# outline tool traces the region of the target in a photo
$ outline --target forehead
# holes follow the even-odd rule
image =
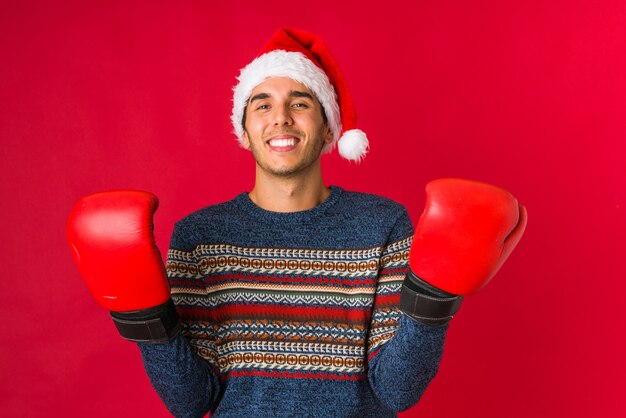
[[[288,95],[294,91],[305,92],[311,94],[314,98],[316,96],[307,86],[293,79],[286,77],[269,77],[255,87],[251,92],[250,97],[254,96],[261,93],[266,93],[272,96]]]

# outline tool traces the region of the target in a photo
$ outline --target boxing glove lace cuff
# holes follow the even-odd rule
[[[133,342],[150,343],[165,343],[177,336],[180,331],[181,325],[181,320],[171,299],[165,303],[151,308],[141,310],[126,312],[111,312],[111,317],[122,337]]]
[[[440,325],[449,322],[460,308],[463,297],[444,292],[431,286],[415,275],[409,269],[402,288],[399,306],[400,310],[416,321],[431,325]]]

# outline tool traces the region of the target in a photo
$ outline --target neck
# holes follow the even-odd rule
[[[276,212],[295,212],[311,209],[324,201],[331,192],[324,184],[321,172],[318,165],[318,169],[306,176],[282,177],[269,174],[257,167],[256,174],[255,185],[253,189],[249,194],[250,199],[258,206],[266,210]]]

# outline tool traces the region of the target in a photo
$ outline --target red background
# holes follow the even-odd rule
[[[626,3],[622,1],[466,1],[349,3],[319,0],[310,2],[170,2],[4,2],[0,9],[0,190],[2,270],[0,356],[0,413],[5,416],[168,416],[143,371],[136,346],[119,338],[107,315],[92,301],[72,262],[64,234],[66,217],[79,196],[111,188],[136,188],[155,192],[162,202],[155,219],[157,242],[165,252],[174,221],[195,209],[230,198],[253,185],[253,159],[235,143],[229,122],[232,87],[239,69],[249,61],[278,26],[292,25],[320,33],[341,63],[351,87],[363,130],[371,137],[371,153],[361,165],[350,164],[334,154],[323,158],[326,183],[388,196],[405,204],[416,222],[424,202],[423,187],[428,180],[449,175],[494,183],[512,191],[529,210],[529,224],[525,237],[500,273],[480,294],[468,298],[451,326],[440,371],[421,401],[403,417],[624,417],[625,344],[623,303],[625,214],[626,54]]]

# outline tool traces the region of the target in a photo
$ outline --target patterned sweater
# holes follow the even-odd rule
[[[166,406],[176,416],[201,416],[210,411],[214,417],[240,416],[385,417],[414,406],[436,373],[442,354],[447,326],[431,327],[415,322],[402,314],[397,307],[412,237],[412,226],[406,210],[400,204],[378,196],[344,191],[332,186],[330,196],[321,204],[311,210],[288,213],[270,212],[257,207],[245,192],[230,201],[195,212],[177,223],[172,238],[167,265],[173,300],[183,320],[183,334],[166,344],[139,344],[147,373]]]

